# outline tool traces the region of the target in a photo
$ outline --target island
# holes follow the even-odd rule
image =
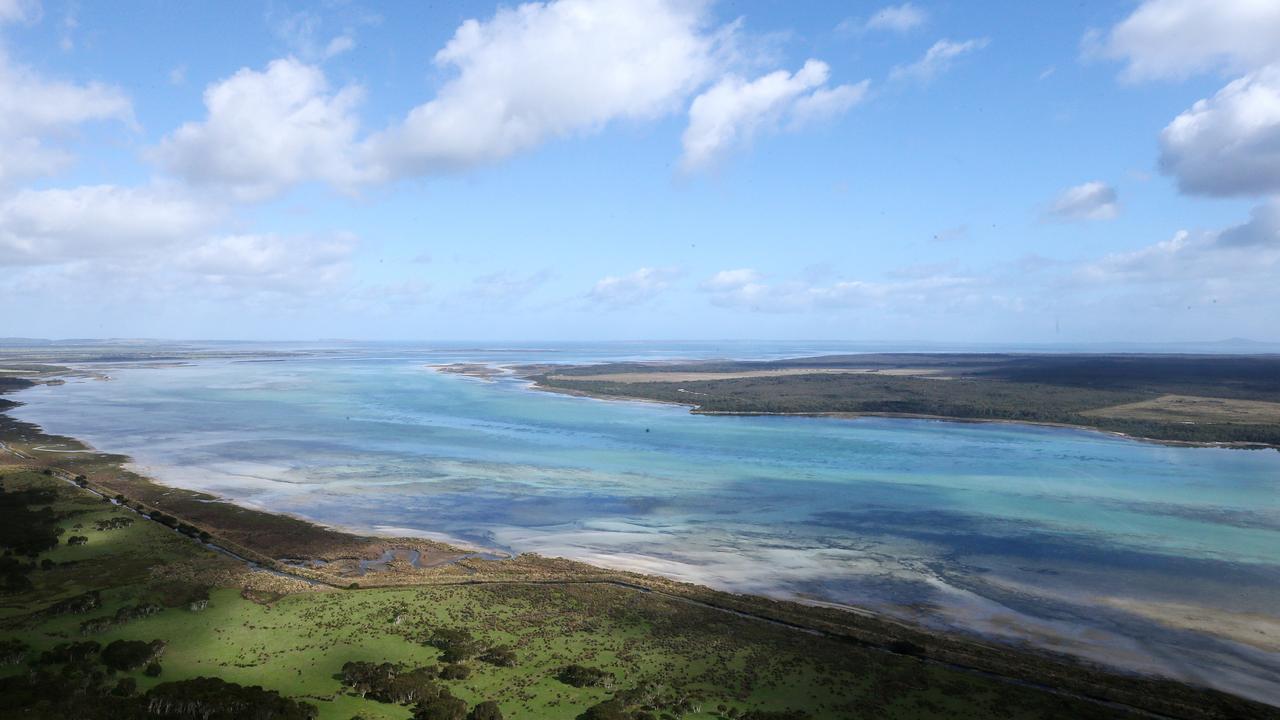
[[[577,365],[525,365],[514,370],[540,389],[605,398],[637,399],[689,405],[700,414],[774,414],[906,417],[1073,426],[1163,442],[1251,447],[1280,447],[1280,355],[1027,354],[899,353],[819,356],[765,361],[713,361]]]

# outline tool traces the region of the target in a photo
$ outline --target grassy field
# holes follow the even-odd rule
[[[162,682],[212,675],[241,685],[261,685],[317,706],[320,718],[409,718],[410,708],[349,695],[337,678],[344,663],[355,660],[440,667],[440,651],[426,642],[440,628],[468,630],[483,645],[510,645],[518,660],[513,668],[469,660],[469,678],[441,682],[469,705],[495,699],[507,718],[573,718],[621,690],[649,686],[662,704],[683,696],[694,699],[686,718],[734,717],[752,711],[804,711],[807,717],[962,718],[1121,717],[1095,705],[946,668],[917,659],[834,641],[656,595],[607,585],[510,585],[281,592],[273,575],[250,571],[155,522],[139,519],[126,527],[97,531],[96,522],[131,516],[131,512],[55,478],[15,466],[0,466],[6,492],[35,487],[56,488],[55,511],[65,536],[86,536],[84,545],[61,544],[34,559],[52,564],[33,573],[33,589],[0,598],[0,640],[18,640],[30,647],[23,662],[0,666],[0,676],[21,675],[42,652],[71,641],[166,640],[158,678],[138,670],[111,676],[134,678],[139,694]],[[559,669],[573,663],[612,673],[613,687],[571,687],[555,677]],[[95,631],[83,632],[82,623],[146,602],[165,606],[160,612]],[[92,590],[101,591],[101,606],[85,613],[48,615],[46,607]],[[190,600],[206,595],[208,606],[192,611]]]

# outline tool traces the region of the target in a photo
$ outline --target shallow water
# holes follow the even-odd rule
[[[484,547],[561,555],[744,591],[863,607],[1210,684],[1280,705],[1280,662],[1276,637],[1257,634],[1280,621],[1280,456],[1278,452],[1167,447],[1074,430],[911,420],[696,416],[676,406],[583,399],[533,391],[514,379],[490,383],[424,369],[426,362],[547,360],[542,354],[469,350],[440,355],[380,352],[381,356],[260,362],[203,361],[186,367],[111,370],[110,382],[87,380],[23,391],[15,416],[135,459],[138,466],[166,483],[215,492],[238,501],[352,527],[441,536]],[[1188,614],[1236,624],[1233,636],[1177,627]],[[600,359],[617,352],[575,348],[557,360]]]

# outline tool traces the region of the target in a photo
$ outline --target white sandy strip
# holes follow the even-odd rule
[[[713,372],[709,371],[667,372],[626,372],[583,375],[549,375],[548,379],[563,381],[589,381],[631,383],[683,382],[730,379],[828,374],[874,374],[894,376],[927,376],[936,375],[941,372],[936,369],[918,368],[890,368],[884,369],[862,368],[789,368],[783,369]]]

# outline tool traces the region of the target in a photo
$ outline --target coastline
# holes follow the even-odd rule
[[[96,450],[72,438],[46,435],[41,428],[15,420],[5,412],[11,406],[7,400],[0,409],[0,438],[9,443],[15,425],[29,433],[23,448],[52,444],[85,448],[81,452],[19,455],[39,467],[54,468],[66,480],[85,475],[88,488],[106,495],[124,495],[128,502],[163,511],[208,532],[214,539],[209,545],[261,569],[301,580],[295,591],[335,591],[353,588],[448,585],[608,583],[643,592],[655,592],[713,609],[826,636],[1037,687],[1136,708],[1163,708],[1157,712],[1184,717],[1219,717],[1188,709],[1251,701],[1217,691],[1151,675],[1134,675],[1048,650],[1014,646],[975,635],[932,629],[859,608],[738,594],[639,572],[611,569],[573,560],[524,554],[497,560],[473,557],[475,552],[437,540],[376,534],[358,534],[293,515],[247,505],[169,485],[126,467],[129,458]],[[351,574],[355,567],[401,547],[453,558],[421,568],[391,561],[383,572]],[[281,524],[305,537],[293,546],[307,548],[301,553],[286,553],[270,533],[244,532]],[[322,560],[324,570],[295,566],[285,559]],[[606,396],[598,399],[616,401],[624,398]]]

